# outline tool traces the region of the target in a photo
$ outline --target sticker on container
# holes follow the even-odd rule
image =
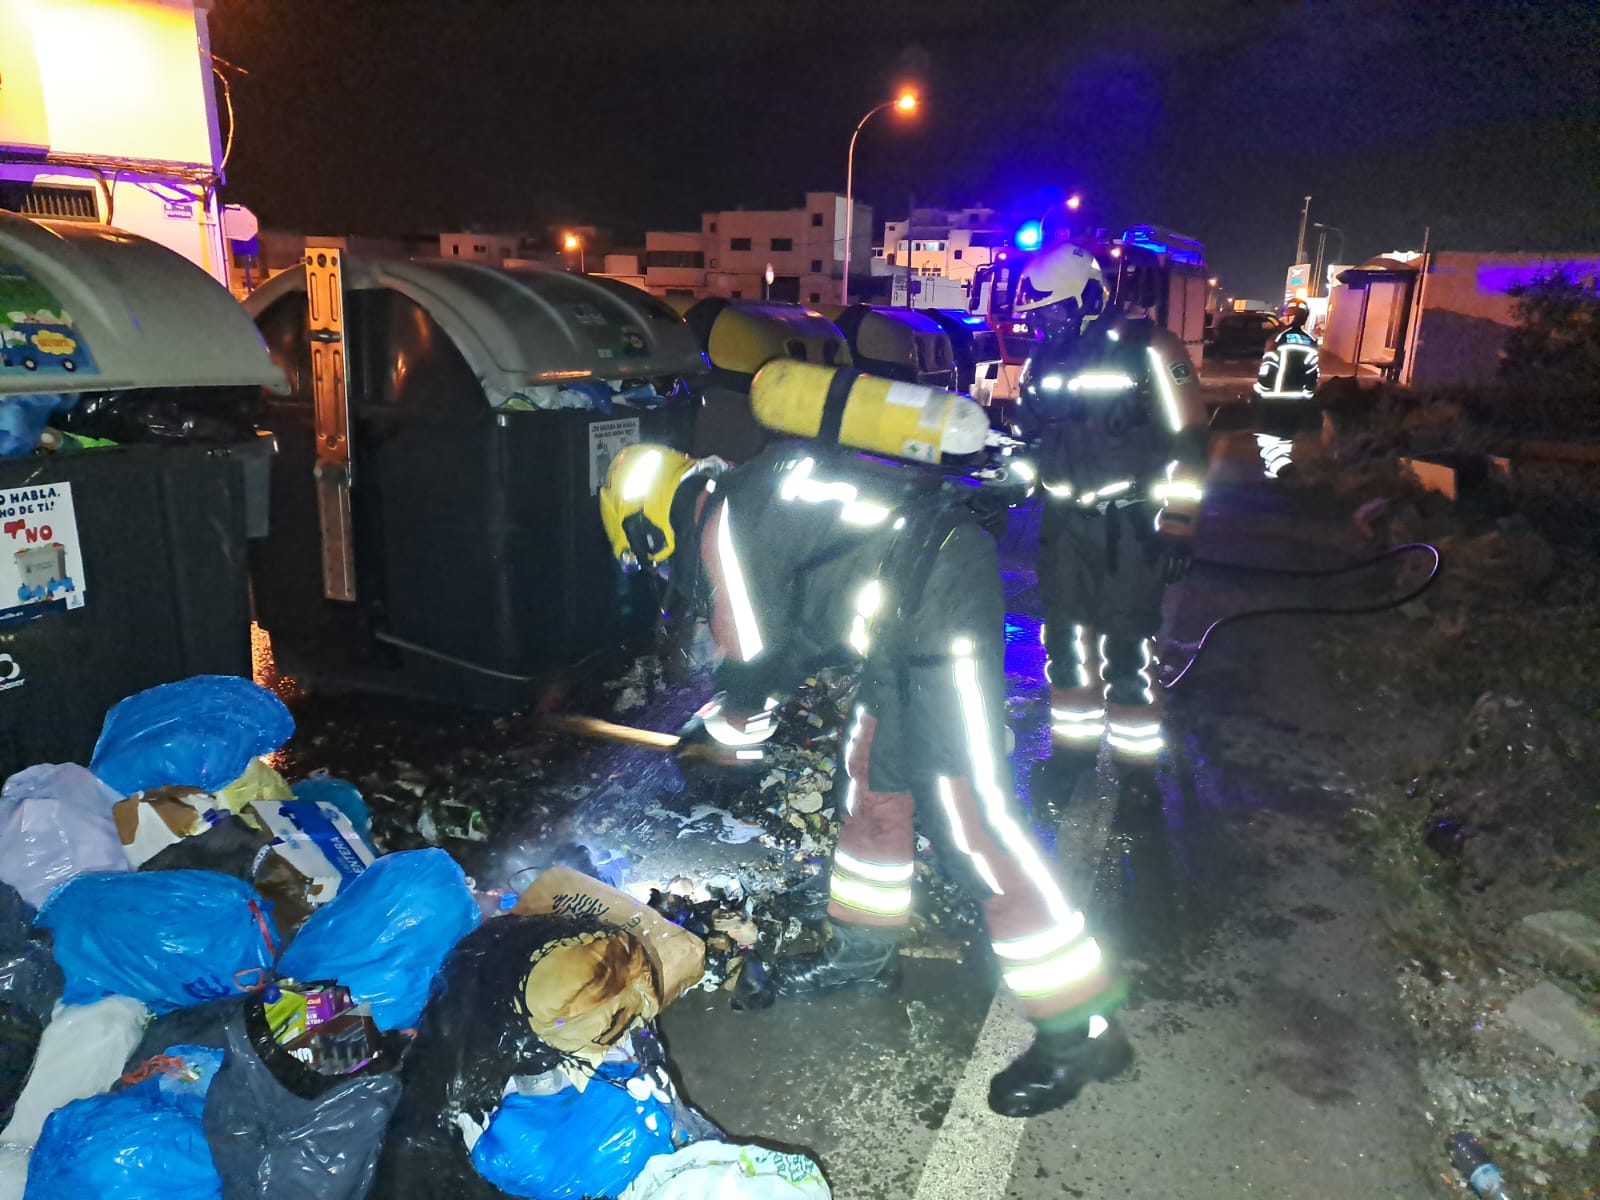
[[[32,374],[70,374],[95,371],[94,360],[73,319],[52,292],[16,264],[0,263],[0,378]]]
[[[597,495],[606,478],[612,461],[624,447],[638,443],[640,439],[640,425],[638,417],[596,422],[589,424],[590,495]]]
[[[930,389],[919,385],[897,381],[889,383],[884,398],[886,403],[901,406],[921,409],[928,402]]]
[[[86,582],[74,512],[71,483],[39,483],[20,488],[0,489],[0,622],[41,616],[48,612],[80,608],[86,603]]]

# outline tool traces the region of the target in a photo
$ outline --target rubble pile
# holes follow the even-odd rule
[[[354,784],[320,773],[291,784],[273,766],[295,726],[281,700],[245,680],[206,675],[132,696],[109,713],[91,765],[41,764],[10,777],[0,797],[0,1199],[65,1200],[69,1197],[281,1200],[505,1196],[685,1200],[706,1195],[826,1200],[827,1184],[805,1156],[728,1143],[717,1127],[681,1099],[653,1022],[688,988],[728,986],[741,1006],[760,1007],[774,996],[750,899],[730,879],[699,899],[667,892],[654,909],[592,876],[623,873],[625,862],[568,845],[560,853],[572,862],[529,873],[516,890],[480,885],[414,825],[417,848],[381,852],[382,829]],[[471,848],[487,835],[470,821],[438,839]]]

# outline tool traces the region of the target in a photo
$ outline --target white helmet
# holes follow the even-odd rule
[[[1104,309],[1106,292],[1102,271],[1092,254],[1086,248],[1070,243],[1061,243],[1035,255],[1024,268],[1016,290],[1013,312],[1031,312],[1058,304],[1063,306],[1062,313],[1069,317],[1094,317]]]

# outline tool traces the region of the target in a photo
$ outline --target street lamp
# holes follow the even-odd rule
[[[567,253],[577,252],[580,259],[580,273],[586,273],[585,250],[581,239],[577,234],[568,232],[564,237],[563,246]]]
[[[891,107],[905,116],[915,112],[919,102],[915,92],[906,89],[895,99],[886,101],[869,110],[857,124],[850,140],[847,161],[847,176],[845,234],[843,257],[843,276],[841,284],[841,305],[849,306],[849,275],[854,213],[853,196],[853,161],[856,142],[862,129],[871,118],[883,110]]]
[[[1077,194],[1072,194],[1067,199],[1065,203],[1067,208],[1072,211],[1077,211],[1081,205],[1081,196]]]

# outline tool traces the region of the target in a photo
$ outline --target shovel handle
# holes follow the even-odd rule
[[[624,743],[670,752],[678,748],[681,740],[677,735],[611,722],[588,716],[567,715],[547,717],[547,725],[575,735]]]

